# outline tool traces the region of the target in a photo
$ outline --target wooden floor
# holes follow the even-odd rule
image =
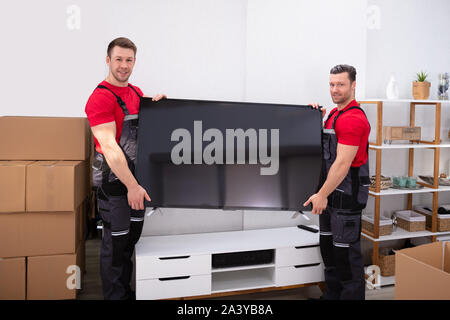
[[[79,300],[103,300],[101,285],[99,262],[99,257],[101,240],[99,239],[86,240],[86,272],[83,277],[82,284],[82,288],[77,296]],[[229,299],[239,300],[302,300],[310,298],[318,298],[321,294],[320,289],[316,286],[311,287],[297,288],[293,289],[272,291],[239,295],[235,295],[215,298],[210,298],[216,300],[231,300]],[[366,290],[366,300],[394,300],[394,286],[388,286],[377,290]]]

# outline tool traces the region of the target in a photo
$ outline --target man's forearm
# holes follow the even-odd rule
[[[137,181],[129,169],[125,156],[121,148],[116,144],[112,144],[110,145],[102,146],[102,150],[106,160],[108,164],[113,172],[125,186],[129,189],[137,185],[138,185]]]
[[[331,167],[329,171],[328,175],[324,184],[321,188],[318,193],[319,194],[324,197],[328,197],[340,184],[344,179],[348,173],[349,167],[348,165],[342,162],[335,161]]]

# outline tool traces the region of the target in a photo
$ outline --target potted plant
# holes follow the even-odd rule
[[[430,82],[426,81],[427,76],[429,75],[427,74],[422,71],[422,72],[417,73],[417,78],[413,83],[413,96],[415,100],[424,100],[428,99],[430,90]]]

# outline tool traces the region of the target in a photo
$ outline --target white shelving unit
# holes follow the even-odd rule
[[[372,263],[378,266],[379,254],[379,243],[384,241],[423,237],[431,237],[434,242],[438,235],[450,234],[450,232],[436,232],[437,228],[437,217],[438,195],[441,192],[446,192],[450,191],[450,186],[438,186],[440,149],[449,148],[450,144],[446,139],[441,139],[441,109],[443,105],[449,105],[450,101],[430,100],[397,99],[393,100],[387,99],[364,99],[359,101],[361,105],[376,105],[377,111],[376,128],[376,141],[369,144],[369,149],[376,151],[376,174],[377,181],[375,190],[371,189],[369,195],[375,198],[374,207],[374,233],[363,229],[362,236],[373,243]],[[398,228],[390,235],[384,236],[379,236],[380,203],[383,196],[408,195],[408,202],[407,209],[412,211],[412,195],[420,193],[431,193],[433,196],[432,210],[433,214],[432,232],[428,231],[411,232]],[[409,151],[408,175],[414,175],[413,167],[414,163],[414,152],[421,149],[431,149],[434,153],[434,168],[433,173],[434,181],[433,185],[426,184],[423,189],[411,190],[406,190],[390,188],[386,190],[380,190],[380,183],[382,160],[382,152],[388,152],[395,149],[404,149]],[[435,136],[433,141],[422,141],[411,143],[403,143],[393,142],[389,144],[384,143],[382,134],[383,122],[383,106],[386,102],[391,107],[403,107],[408,103],[410,108],[410,126],[415,126],[415,111],[417,106],[422,106],[426,108],[433,107],[435,124],[434,128]],[[395,277],[382,277],[381,281],[382,285],[395,283]]]

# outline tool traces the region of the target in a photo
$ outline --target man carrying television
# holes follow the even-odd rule
[[[338,105],[330,113],[324,124],[322,139],[323,157],[321,179],[318,191],[305,202],[304,207],[312,203],[312,214],[320,214],[320,248],[325,267],[325,291],[320,299],[365,299],[365,287],[364,268],[360,245],[361,219],[361,213],[367,203],[369,183],[368,141],[370,126],[364,112],[355,100],[354,95],[356,84],[356,71],[354,67],[347,65],[337,65],[330,70],[330,92],[333,102]],[[319,108],[318,103],[313,103],[313,108]],[[326,112],[323,107],[322,112],[324,117]]]
[[[102,281],[103,294],[105,299],[134,299],[130,286],[132,267],[131,258],[136,244],[140,237],[142,231],[144,216],[144,199],[151,201],[147,191],[140,186],[134,175],[137,141],[138,117],[140,100],[143,94],[139,88],[128,83],[129,78],[134,68],[137,48],[131,40],[122,37],[114,40],[108,45],[106,62],[109,67],[109,75],[95,89],[89,98],[85,108],[94,138],[95,146],[95,154],[93,162],[93,184],[97,189],[97,199],[98,207],[103,223],[103,234],[100,259],[100,270]],[[152,100],[157,101],[167,96],[157,94]]]

